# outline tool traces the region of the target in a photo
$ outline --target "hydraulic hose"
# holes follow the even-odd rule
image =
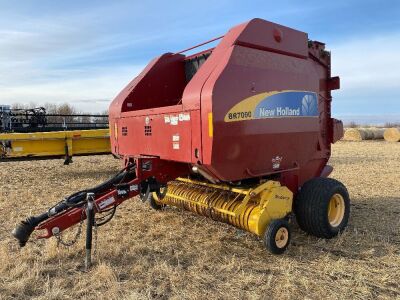
[[[69,196],[55,205],[46,212],[36,216],[31,216],[24,220],[12,231],[12,235],[18,240],[20,246],[23,247],[29,239],[36,226],[45,221],[51,217],[63,212],[73,207],[78,207],[83,206],[86,202],[86,197],[87,193],[94,193],[96,196],[105,192],[111,189],[116,185],[126,180],[132,180],[136,176],[135,172],[135,167],[132,163],[122,170],[113,177],[99,185],[96,186],[90,189],[79,191]]]

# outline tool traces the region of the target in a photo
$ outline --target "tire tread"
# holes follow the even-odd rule
[[[295,200],[295,210],[297,222],[302,230],[317,237],[326,238],[332,238],[345,228],[347,224],[349,215],[349,198],[347,190],[344,185],[335,179],[318,177],[307,181],[302,187]],[[326,215],[327,206],[332,195],[337,192],[341,194],[345,201],[345,215],[341,224],[336,228],[331,227],[327,219],[327,213]]]

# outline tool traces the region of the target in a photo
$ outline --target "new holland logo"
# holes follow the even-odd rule
[[[318,117],[318,108],[317,95],[315,92],[309,91],[286,90],[284,91],[276,91],[266,92],[254,95],[239,102],[227,112],[223,121],[228,122],[261,119],[293,117]]]
[[[302,100],[302,104],[301,109],[303,117],[304,116],[310,116],[314,115],[317,110],[316,103],[314,96],[310,95],[305,95]]]

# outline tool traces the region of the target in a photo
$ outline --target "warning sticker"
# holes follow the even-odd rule
[[[190,113],[180,113],[177,115],[165,115],[164,118],[164,122],[167,124],[176,125],[180,122],[190,121]]]
[[[99,209],[101,210],[111,204],[115,202],[115,201],[114,197],[110,197],[102,201],[98,204]]]
[[[190,114],[188,113],[180,113],[179,116],[179,121],[189,121],[190,119]]]
[[[179,117],[177,116],[170,116],[170,124],[173,125],[178,125]]]
[[[138,189],[138,185],[130,185],[130,191],[137,191]]]

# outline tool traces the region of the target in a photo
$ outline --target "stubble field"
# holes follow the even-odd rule
[[[96,185],[114,174],[121,165],[111,155],[74,158],[74,163],[64,167],[61,160],[0,163],[0,299],[147,299],[151,298],[196,299],[240,299],[244,298],[311,299],[365,299],[372,298],[391,299],[400,297],[400,143],[372,142],[340,142],[333,146],[333,155],[330,163],[336,168],[331,176],[343,182],[348,188],[352,201],[349,227],[340,237],[327,241],[308,236],[293,223],[293,240],[288,250],[283,256],[273,256],[266,251],[258,237],[229,226],[173,208],[155,211],[135,199],[125,202],[117,211],[117,215],[110,223],[99,229],[94,265],[89,272],[83,272],[84,242],[83,236],[77,244],[69,248],[58,247],[55,239],[33,240],[20,250],[9,234],[19,221],[31,214],[41,213],[54,203],[75,191]]]

